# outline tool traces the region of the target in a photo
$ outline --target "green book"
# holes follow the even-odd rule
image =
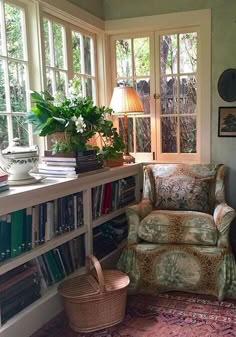
[[[15,211],[11,213],[11,257],[14,257],[20,255],[22,250],[22,241],[23,227],[25,216],[25,211],[24,209],[20,209],[22,210]]]
[[[32,207],[28,207],[26,210],[25,230],[25,250],[27,251],[31,249],[32,247]]]
[[[4,238],[4,222],[3,218],[5,217],[1,216],[0,219],[0,260],[1,262],[5,260],[5,255]]]
[[[55,283],[60,281],[63,277],[63,276],[59,269],[57,265],[57,263],[52,252],[53,251],[48,251],[50,252],[46,252],[44,255],[47,261],[48,265],[49,268],[52,274],[55,281]]]

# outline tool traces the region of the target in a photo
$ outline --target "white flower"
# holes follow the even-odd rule
[[[70,119],[75,123],[76,127],[77,133],[83,133],[85,128],[86,128],[86,123],[85,125],[84,120],[82,116],[77,117],[75,116],[74,116]]]

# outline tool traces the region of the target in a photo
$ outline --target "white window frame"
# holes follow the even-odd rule
[[[41,46],[42,44],[43,66],[44,71],[43,74],[44,78],[45,88],[47,88],[46,72],[46,68],[50,70],[52,74],[52,94],[54,95],[56,91],[56,72],[61,72],[65,74],[65,93],[67,96],[68,80],[68,60],[66,50],[68,50],[67,41],[66,34],[67,36],[66,27],[66,23],[57,18],[51,16],[51,15],[47,14],[42,17],[41,16],[42,32],[42,41]],[[52,32],[52,23],[60,24],[63,28],[63,37],[62,35],[64,47],[63,51],[64,67],[65,68],[57,67],[55,65],[55,53],[53,37]],[[46,62],[44,43],[44,37],[43,20],[46,19],[49,21],[49,28],[50,60],[51,61],[50,65],[47,65]]]
[[[42,59],[43,67],[44,88],[46,88],[46,68],[48,67],[46,64],[44,44],[43,18],[53,21],[64,26],[65,32],[65,42],[66,52],[65,58],[66,62],[67,76],[68,80],[72,79],[74,75],[79,75],[83,78],[83,82],[87,78],[91,78],[95,84],[93,86],[93,99],[95,104],[98,104],[99,99],[98,76],[97,44],[96,39],[97,39],[97,35],[101,34],[99,29],[96,35],[92,30],[89,24],[88,27],[90,28],[87,30],[82,27],[80,20],[77,20],[69,15],[64,14],[63,20],[62,18],[62,14],[60,10],[55,10],[53,13],[53,7],[49,5],[43,4],[41,11],[40,17],[41,27],[41,40],[43,60]],[[92,60],[92,67],[93,75],[89,75],[84,73],[79,74],[74,71],[73,66],[72,41],[71,35],[73,31],[89,37],[93,40],[92,46],[94,54],[94,60]],[[85,87],[83,83],[83,93],[85,95]]]
[[[29,11],[28,13],[30,2],[28,1],[4,0],[0,1],[1,11],[3,15],[1,19],[3,23],[2,29],[3,39],[3,54],[6,54],[0,57],[8,64],[9,61],[18,62],[21,64],[24,64],[26,73],[26,111],[22,112],[13,112],[11,108],[10,93],[9,71],[5,67],[4,74],[5,78],[5,82],[7,86],[5,93],[6,93],[6,111],[1,113],[7,115],[7,120],[8,140],[10,145],[14,139],[13,130],[13,116],[25,116],[27,111],[31,108],[30,95],[30,63],[31,59],[29,51],[29,42],[30,38],[29,27]],[[23,18],[23,34],[22,38],[24,42],[24,58],[20,59],[14,58],[7,55],[7,47],[5,26],[4,7],[4,3],[8,3],[23,10],[24,11]],[[28,124],[28,135],[29,145],[31,146],[33,143],[32,126]]]
[[[116,67],[115,50],[115,43],[117,40],[130,39],[141,38],[148,37],[150,42],[150,76],[141,76],[144,77],[150,77],[150,114],[129,115],[128,118],[132,118],[133,122],[133,132],[134,152],[131,152],[138,162],[152,160],[153,156],[153,152],[154,152],[156,148],[155,125],[155,113],[154,115],[155,110],[154,105],[153,107],[154,102],[151,98],[154,97],[155,90],[154,81],[154,71],[153,73],[154,65],[154,53],[151,51],[154,50],[154,34],[151,32],[144,33],[135,33],[115,35],[111,36],[110,40],[111,46],[111,68],[113,69],[112,74],[112,83],[113,87],[116,86],[116,75],[117,71]],[[151,152],[136,152],[136,118],[140,118],[145,117],[150,118],[150,130]],[[114,125],[118,128],[118,117],[113,116]],[[131,76],[130,79],[138,79],[139,76]]]
[[[205,163],[210,162],[211,138],[210,130],[211,114],[210,107],[211,109],[211,10],[207,9],[205,10],[201,10],[186,12],[157,15],[147,17],[112,20],[106,21],[105,26],[106,33],[110,38],[114,35],[125,34],[124,36],[129,36],[131,32],[161,32],[170,30],[175,31],[183,29],[192,29],[192,27],[198,27],[198,61],[200,66],[198,84],[198,108],[200,112],[198,118],[198,125],[197,136],[199,140],[198,149],[198,155],[191,159],[195,162]],[[157,162],[170,162],[171,158],[163,155],[162,157],[157,158]],[[174,158],[174,161],[189,161],[189,159],[183,158]],[[158,123],[158,116],[156,116],[157,125]]]

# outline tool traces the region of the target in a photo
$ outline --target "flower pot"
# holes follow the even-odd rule
[[[122,154],[121,152],[117,158],[105,159],[104,160],[104,166],[107,167],[113,167],[122,166],[123,164],[123,153]]]

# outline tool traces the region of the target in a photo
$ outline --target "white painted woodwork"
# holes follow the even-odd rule
[[[100,217],[96,220],[92,220],[92,213],[91,188],[127,177],[131,175],[135,176],[136,185],[135,189],[136,201],[140,199],[140,182],[141,164],[129,164],[121,167],[113,168],[101,172],[101,170],[80,174],[78,178],[48,178],[37,184],[23,186],[11,187],[9,191],[4,192],[0,194],[0,216],[19,209],[28,207],[80,191],[83,191],[84,226],[83,226],[54,238],[46,243],[7,261],[0,263],[0,275],[64,243],[80,235],[85,234],[86,255],[92,253],[93,247],[93,242],[92,238],[93,232],[93,228],[125,212],[126,206],[120,209]],[[61,300],[57,290],[58,284],[49,287],[42,297],[16,315],[0,328],[0,337],[28,337],[59,313],[63,308]],[[117,249],[100,260],[103,268],[114,266],[120,254],[121,250],[124,246],[126,242],[122,242]],[[67,277],[72,277],[84,272],[84,268],[81,268]]]

